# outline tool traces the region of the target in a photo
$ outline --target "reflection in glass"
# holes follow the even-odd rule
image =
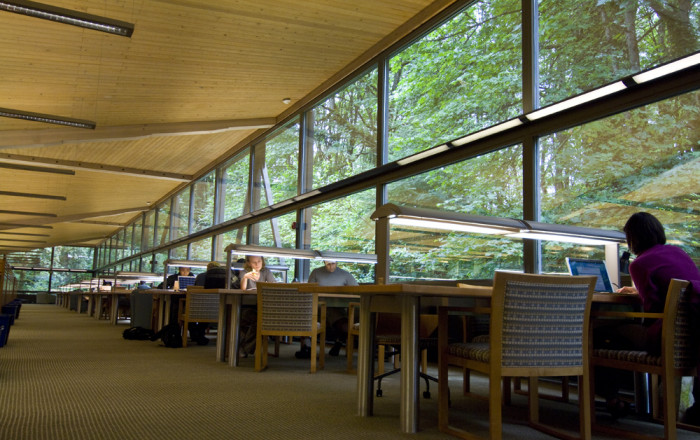
[[[479,279],[492,279],[496,270],[523,271],[523,246],[521,240],[505,238],[501,236],[473,234],[440,230],[432,230],[400,225],[392,226],[390,242],[390,282],[399,282],[419,280],[428,281]]]
[[[700,121],[700,92],[693,92],[540,138],[540,165],[541,180],[540,193],[542,222],[567,224],[598,228],[620,230],[631,214],[638,211],[647,211],[658,217],[664,225],[669,242],[679,245],[700,263],[700,249],[697,245],[700,238],[700,216],[697,209],[700,204],[700,156],[696,148],[700,140],[700,125],[692,121]]]

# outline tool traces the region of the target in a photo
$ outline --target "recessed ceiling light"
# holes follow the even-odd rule
[[[286,98],[282,99],[282,102],[286,105],[287,105],[291,103],[291,99],[289,98]]]

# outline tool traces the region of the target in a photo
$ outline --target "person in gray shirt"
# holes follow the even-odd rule
[[[324,266],[315,269],[310,273],[308,283],[317,283],[321,286],[356,286],[358,283],[351,273],[338,267],[336,261],[330,260],[324,260]],[[347,317],[347,309],[339,307],[332,307],[327,309],[327,317],[326,324],[329,334],[330,340],[334,340],[334,344],[328,354],[332,356],[337,356],[343,344],[342,341],[347,339],[348,324]],[[296,353],[296,357],[301,358],[305,358],[310,357],[310,348],[306,346],[302,346],[302,350]]]

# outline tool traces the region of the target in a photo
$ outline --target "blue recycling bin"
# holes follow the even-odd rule
[[[14,320],[14,316],[7,314],[0,314],[0,347],[3,347],[7,342],[11,325],[11,321]]]

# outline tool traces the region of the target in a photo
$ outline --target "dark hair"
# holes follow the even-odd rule
[[[625,233],[628,246],[630,251],[637,255],[658,244],[666,244],[666,238],[663,226],[659,220],[651,214],[644,212],[639,212],[632,215],[626,223],[623,229]]]

